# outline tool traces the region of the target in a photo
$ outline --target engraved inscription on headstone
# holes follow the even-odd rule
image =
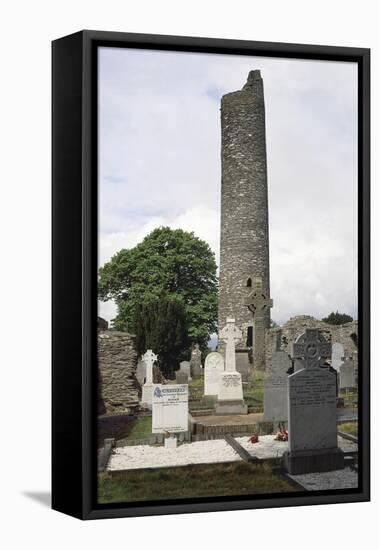
[[[304,369],[289,376],[289,447],[290,451],[331,448],[336,447],[337,443],[336,402],[336,387],[335,374],[326,369],[317,367],[317,369]]]
[[[152,399],[152,433],[162,433],[167,432],[171,433],[184,432],[188,431],[188,385],[182,384],[173,384],[167,385],[155,384]]]
[[[220,353],[216,352],[212,352],[207,355],[205,362],[204,371],[204,396],[217,396],[218,392],[220,378],[220,374],[224,371],[224,361],[223,357]]]

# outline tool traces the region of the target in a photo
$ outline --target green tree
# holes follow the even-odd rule
[[[332,312],[326,317],[321,320],[325,322],[332,325],[341,325],[353,321],[353,319],[350,315],[346,314],[342,314],[338,312],[338,309],[336,312]]]
[[[158,356],[158,364],[164,376],[170,378],[173,376],[175,368],[180,360],[184,359],[185,352],[189,347],[189,342],[186,311],[183,302],[175,298],[171,298],[167,296],[153,299],[148,302],[141,303],[136,306],[134,318],[134,332],[136,336],[136,345],[138,353],[142,354],[148,349],[153,349]]]
[[[113,256],[99,271],[98,293],[100,299],[104,301],[114,299],[118,308],[117,316],[113,321],[113,327],[118,330],[134,331],[136,308],[142,303],[150,303],[163,297],[180,301],[184,306],[186,314],[189,340],[193,343],[198,342],[202,349],[206,348],[210,335],[216,331],[217,315],[217,282],[215,257],[208,244],[191,233],[178,229],[174,230],[167,227],[160,227],[151,232],[144,240],[132,249],[123,249]]]

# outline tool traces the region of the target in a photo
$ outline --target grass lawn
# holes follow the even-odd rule
[[[264,386],[264,372],[260,371],[253,370],[247,386],[244,386],[243,392],[244,398],[248,403],[249,405],[256,406],[263,406]]]
[[[137,418],[131,422],[130,429],[127,434],[126,439],[143,439],[149,437],[152,433],[152,416],[145,416],[137,417]]]
[[[277,478],[272,472],[271,465],[267,462],[257,465],[244,462],[224,464],[195,465],[173,468],[164,468],[135,471],[131,470],[124,473],[120,476],[111,478],[107,473],[98,475],[98,503],[104,503],[131,502],[149,500],[206,497],[212,496],[251,495],[272,493],[295,492],[295,488],[284,480]]]
[[[189,384],[189,398],[192,399],[200,399],[203,397],[204,393],[204,378],[202,375],[201,377],[193,378],[193,379],[189,381],[188,386]]]
[[[357,391],[353,390],[347,390],[343,389],[339,391],[339,397],[343,398],[344,400],[344,407],[347,408],[356,408],[357,406],[358,396]]]
[[[347,423],[339,424],[338,427],[338,431],[344,432],[353,436],[358,437],[358,423],[356,422],[349,422]]]

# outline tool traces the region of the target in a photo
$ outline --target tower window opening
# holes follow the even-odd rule
[[[246,286],[250,288],[252,287],[252,280],[253,279],[249,278],[247,280]]]

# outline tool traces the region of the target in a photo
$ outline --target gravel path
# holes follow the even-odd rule
[[[350,468],[344,468],[346,469],[329,472],[295,475],[288,475],[293,479],[298,482],[309,491],[319,490],[357,488],[358,486],[358,473]]]
[[[108,470],[117,470],[147,468],[153,468],[194,464],[216,463],[242,460],[239,456],[225,440],[219,439],[183,444],[174,449],[169,449],[162,446],[157,447],[145,445],[118,447],[114,449],[108,465]],[[262,459],[281,457],[288,447],[288,442],[275,441],[273,435],[259,436],[259,442],[254,444],[248,442],[248,437],[240,437],[235,439],[253,456]],[[357,449],[357,444],[339,437],[337,442],[344,452],[351,452]]]

